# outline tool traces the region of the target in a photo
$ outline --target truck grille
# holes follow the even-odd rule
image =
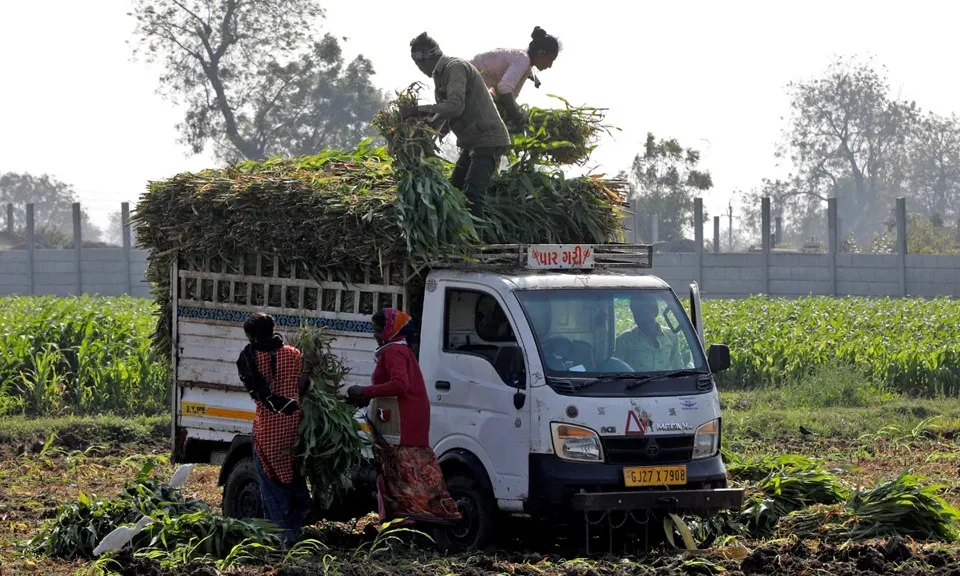
[[[694,444],[694,435],[681,435],[679,436],[613,436],[601,437],[606,462],[610,464],[647,464],[688,462],[691,458]]]

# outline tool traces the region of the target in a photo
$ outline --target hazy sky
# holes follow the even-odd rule
[[[535,24],[560,38],[565,46],[553,69],[541,74],[542,89],[525,86],[520,102],[548,106],[547,93],[557,93],[574,102],[609,108],[609,121],[623,129],[594,153],[594,163],[609,174],[628,166],[648,132],[674,138],[703,151],[703,166],[713,172],[715,188],[705,199],[706,208],[716,215],[725,205],[731,190],[754,188],[763,177],[781,174],[772,154],[789,108],[784,89],[788,81],[810,77],[825,69],[834,54],[872,55],[887,68],[894,91],[942,114],[958,110],[956,29],[960,6],[944,1],[911,2],[845,1],[768,2],[551,0],[543,2],[490,0],[470,4],[431,0],[409,3],[328,1],[324,30],[349,38],[344,50],[351,57],[360,51],[374,62],[377,85],[392,90],[424,79],[409,59],[409,39],[427,30],[448,54],[465,57],[496,47],[525,47]],[[130,59],[133,24],[125,0],[0,0],[0,171],[47,173],[73,185],[96,222],[102,225],[123,200],[135,202],[149,180],[213,165],[210,155],[192,156],[176,140],[175,126],[182,113],[154,93],[159,71]],[[471,7],[462,17],[453,10],[456,4]]]

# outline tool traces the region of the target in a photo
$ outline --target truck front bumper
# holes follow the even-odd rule
[[[681,489],[675,490],[655,490],[589,493],[578,493],[572,497],[572,508],[577,511],[587,512],[596,511],[616,511],[649,510],[669,512],[683,512],[706,513],[727,509],[739,509],[743,504],[745,492],[741,489],[722,488],[716,489]]]
[[[564,513],[609,510],[654,510],[676,512],[710,513],[725,509],[737,509],[743,506],[744,496],[743,490],[728,488],[725,468],[720,456],[687,462],[687,485],[670,488],[627,488],[624,483],[623,470],[625,465],[565,461],[551,454],[532,454],[529,461],[530,489],[525,511],[535,516],[548,517]]]

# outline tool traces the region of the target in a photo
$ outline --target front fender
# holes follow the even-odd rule
[[[490,469],[481,456],[466,448],[458,447],[445,450],[438,459],[441,469],[446,476],[456,471],[468,474],[477,481],[479,488],[492,494],[497,495],[489,473]]]

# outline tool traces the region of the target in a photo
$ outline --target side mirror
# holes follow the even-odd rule
[[[513,397],[513,402],[516,410],[521,410],[525,404],[525,394],[518,390]]]
[[[731,367],[730,351],[728,345],[718,344],[712,344],[708,350],[708,362],[712,373],[717,373],[726,370]]]

